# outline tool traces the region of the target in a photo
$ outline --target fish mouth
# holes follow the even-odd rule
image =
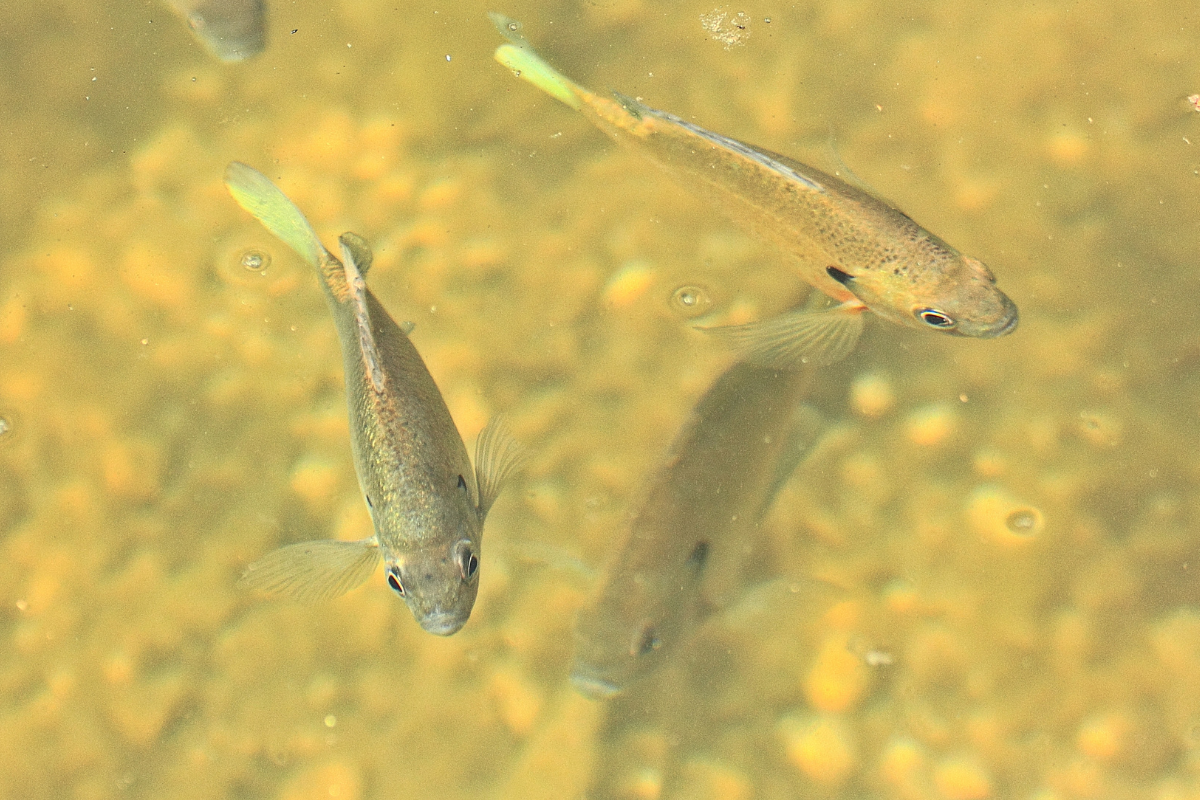
[[[995,338],[1009,334],[1017,327],[1019,320],[1019,315],[1016,306],[1010,302],[1009,307],[1009,313],[1001,325],[990,333],[990,338]]]
[[[423,616],[418,621],[420,625],[426,632],[441,636],[449,636],[460,630],[465,624],[467,619],[448,612],[442,612]]]

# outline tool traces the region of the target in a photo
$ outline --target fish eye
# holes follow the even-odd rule
[[[951,317],[935,309],[927,308],[917,309],[915,314],[920,320],[931,327],[944,330],[954,328],[956,324],[955,320]]]
[[[396,593],[402,597],[405,597],[406,593],[394,569],[390,569],[388,572],[387,583]]]
[[[662,643],[658,636],[654,627],[650,624],[645,624],[635,637],[632,643],[632,654],[640,657],[645,656],[660,648]]]
[[[469,581],[473,579],[477,573],[478,567],[478,558],[473,552],[470,546],[463,545],[459,550],[458,557],[458,564],[462,577],[464,581]]]

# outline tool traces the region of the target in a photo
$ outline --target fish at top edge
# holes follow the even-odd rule
[[[800,427],[799,403],[813,377],[811,369],[780,370],[740,361],[721,374],[695,406],[673,442],[663,465],[647,480],[648,492],[629,522],[624,541],[576,623],[572,683],[581,693],[598,700],[613,696],[659,667],[706,615],[702,589],[706,568],[741,535],[759,522],[780,484],[780,464],[793,469],[816,436],[810,429],[802,440],[788,434]],[[796,458],[787,459],[788,448],[795,450]]]
[[[365,240],[350,232],[339,237],[341,259],[326,250],[301,212],[269,179],[245,164],[233,161],[226,170],[225,183],[236,201],[317,271],[337,329],[343,357],[354,464],[376,534],[358,542],[323,540],[285,546],[248,566],[241,582],[251,588],[308,602],[331,599],[366,581],[382,559],[388,585],[403,598],[420,626],[433,634],[450,635],[460,630],[469,618],[477,595],[484,519],[507,477],[519,464],[520,454],[500,418],[494,418],[478,436],[474,470],[464,444],[438,388],[410,339],[365,285],[373,254]]]
[[[800,260],[802,278],[838,304],[830,310],[803,309],[757,323],[704,329],[725,338],[746,357],[769,366],[803,363],[829,364],[850,354],[861,334],[863,310],[895,324],[977,338],[996,338],[1016,328],[1019,314],[1014,303],[996,286],[995,277],[981,261],[962,254],[895,207],[835,177],[790,158],[718,134],[614,92],[613,98],[599,96],[568,79],[540,58],[520,33],[520,24],[500,14],[489,15],[507,42],[496,49],[495,58],[517,75],[579,112],[615,140],[630,146],[666,170],[683,187],[707,198],[732,220]]]
[[[214,58],[226,63],[239,62],[254,56],[263,51],[266,45],[266,9],[264,0],[166,0],[185,21],[195,37]]]

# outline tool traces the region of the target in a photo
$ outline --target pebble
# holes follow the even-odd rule
[[[848,722],[839,714],[788,716],[779,721],[777,731],[789,763],[810,780],[828,786],[839,786],[849,778],[858,764],[857,745]]]

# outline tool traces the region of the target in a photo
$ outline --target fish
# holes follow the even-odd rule
[[[728,341],[742,357],[780,368],[798,362],[828,365],[852,352],[862,332],[865,310],[891,323],[966,337],[991,339],[1011,333],[1019,323],[1015,303],[997,287],[995,276],[981,261],[962,254],[889,203],[824,172],[785,156],[710,131],[614,91],[612,98],[597,95],[564,76],[542,59],[522,36],[520,23],[494,12],[489,17],[507,41],[495,50],[495,59],[520,77],[576,110],[613,139],[632,148],[662,168],[688,191],[705,198],[752,234],[773,243],[801,263],[801,278],[836,304],[826,309],[799,308],[775,318],[739,325],[701,328]]]
[[[266,46],[266,9],[264,0],[167,0],[173,9],[183,17],[194,36],[214,58],[227,63],[239,62],[260,53]]]
[[[402,597],[422,629],[446,637],[461,629],[470,616],[478,591],[483,524],[505,482],[520,465],[524,456],[500,416],[494,417],[477,438],[474,470],[463,441],[437,385],[408,335],[412,327],[397,325],[365,283],[373,255],[365,239],[350,232],[339,237],[340,259],[327,250],[299,209],[263,174],[242,162],[232,162],[225,171],[225,183],[236,202],[316,270],[336,326],[343,357],[354,465],[375,530],[371,537],[357,541],[309,541],[282,547],[247,566],[240,583],[249,588],[310,603],[334,598],[367,581],[382,560],[388,585]]]
[[[707,567],[742,533],[760,522],[782,481],[816,439],[819,423],[813,421],[815,411],[799,403],[812,379],[812,369],[780,370],[741,360],[724,371],[699,400],[671,444],[665,461],[647,481],[648,492],[629,522],[623,542],[589,602],[577,615],[571,681],[580,694],[597,699],[611,698],[656,669],[708,614],[704,588]]]

